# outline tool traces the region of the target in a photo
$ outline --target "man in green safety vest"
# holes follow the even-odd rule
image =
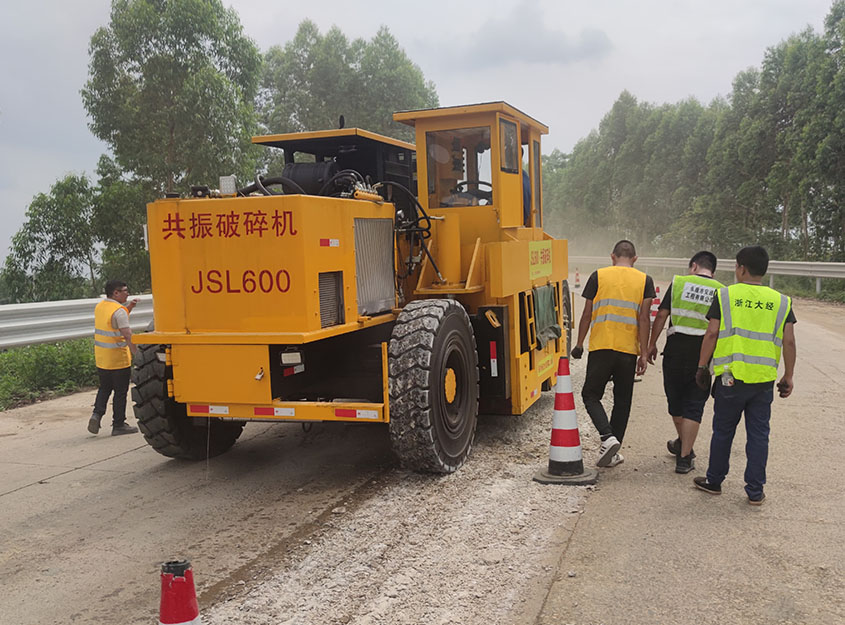
[[[728,473],[731,446],[739,420],[744,412],[747,438],[746,452],[745,488],[750,505],[763,504],[768,452],[769,426],[774,384],[782,351],[784,358],[784,373],[777,385],[780,397],[785,398],[792,393],[796,348],[793,325],[796,321],[789,297],[761,284],[768,267],[769,258],[765,248],[753,246],[741,249],[736,256],[736,284],[720,289],[707,315],[709,324],[702,343],[696,378],[701,388],[710,388],[709,363],[712,355],[716,381],[713,387],[714,405],[713,432],[711,440],[709,464],[706,476],[694,478],[695,487],[712,494],[720,494],[722,483]]]
[[[716,256],[710,251],[700,251],[690,259],[688,275],[675,275],[662,300],[652,327],[648,350],[648,362],[654,364],[657,354],[657,341],[668,319],[669,323],[663,357],[663,378],[669,413],[673,420],[678,437],[667,442],[667,448],[676,459],[675,473],[686,474],[694,468],[694,446],[710,389],[700,389],[695,381],[702,341],[708,326],[707,314],[713,301],[716,290],[725,286],[712,278],[717,262]]]

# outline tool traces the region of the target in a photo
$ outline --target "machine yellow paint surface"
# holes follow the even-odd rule
[[[395,114],[394,119],[415,127],[419,157],[416,163],[418,200],[432,220],[432,237],[426,242],[434,263],[417,249],[423,260],[417,271],[405,279],[392,311],[374,317],[358,315],[354,219],[394,219],[395,205],[376,200],[373,189],[359,190],[351,198],[299,195],[159,200],[147,206],[149,243],[155,299],[155,331],[138,336],[138,343],[169,345],[166,356],[174,374],[169,392],[195,417],[221,416],[208,410],[213,405],[226,406],[225,419],[332,420],[385,422],[389,420],[387,345],[382,343],[382,402],[339,402],[289,401],[274,391],[269,377],[271,346],[308,344],[394,322],[407,302],[419,298],[456,298],[472,316],[484,305],[506,306],[511,414],[521,414],[539,398],[539,385],[554,378],[556,359],[566,351],[565,339],[551,340],[541,349],[524,350],[519,336],[527,299],[534,288],[562,282],[568,276],[567,241],[554,239],[542,230],[541,167],[534,148],[549,128],[503,102],[494,103]],[[342,322],[321,328],[318,273],[339,272],[343,275]],[[272,146],[289,141],[359,136],[400,147],[414,146],[357,129],[254,137],[254,143]],[[454,185],[480,195],[481,182],[490,182],[489,198],[457,206],[441,206],[443,196],[456,195]],[[452,156],[460,154],[466,161],[428,159],[427,136],[431,133]],[[469,174],[479,176],[479,161],[471,162],[481,147],[489,160],[490,180],[470,182]],[[532,190],[527,224],[523,218],[523,166]],[[442,384],[447,399],[457,396],[456,374],[449,369]],[[515,125],[518,148],[526,148],[513,167],[513,145],[502,142]],[[408,250],[396,236],[395,260],[398,274]],[[461,129],[487,129],[455,135],[453,142],[442,139]],[[489,136],[489,145],[472,144],[482,136]],[[563,320],[558,296],[558,323]]]
[[[492,102],[475,105],[396,113],[393,119],[414,127],[416,134],[419,202],[437,222],[435,229],[440,233],[449,219],[448,235],[435,237],[430,248],[440,270],[440,277],[430,262],[424,262],[419,278],[413,285],[416,297],[454,296],[473,314],[482,304],[508,305],[511,366],[511,411],[518,415],[539,398],[538,387],[546,380],[553,380],[557,360],[566,350],[565,339],[550,341],[543,349],[521,352],[519,293],[529,293],[532,288],[563,281],[568,275],[567,241],[555,239],[542,231],[542,202],[539,193],[541,172],[534,148],[548,131],[546,126],[503,102]],[[468,155],[489,151],[491,192],[490,202],[443,208],[438,202],[461,179],[479,175],[478,166]],[[505,130],[514,126],[522,151],[515,170],[504,170]],[[528,224],[523,223],[523,168],[525,164],[532,192]],[[450,150],[451,159],[429,157],[431,149]],[[479,129],[489,132],[489,146],[475,143],[484,135]],[[558,323],[563,324],[560,299],[558,305]],[[460,156],[465,163],[458,168],[454,160]],[[460,265],[460,276],[455,280],[455,267]],[[428,140],[436,140],[438,147],[431,147]],[[449,130],[456,132],[450,144]],[[436,167],[436,173],[430,175],[429,167]],[[459,216],[459,224],[454,224],[454,216]]]
[[[354,217],[393,219],[394,207],[389,203],[320,197],[320,211],[312,210],[313,197],[292,195],[259,198],[203,199],[157,202],[148,205],[148,227],[152,275],[156,288],[156,297],[168,303],[154,307],[155,331],[139,338],[139,342],[152,343],[207,342],[228,342],[242,334],[248,342],[304,342],[359,329],[356,299],[354,240]],[[318,272],[339,270],[346,276],[344,306],[346,324],[321,329],[317,279]]]
[[[257,345],[185,345],[177,344],[172,346],[171,357],[173,361],[174,384],[173,388],[175,399],[183,403],[195,402],[216,403],[245,403],[266,404],[272,401],[270,389],[270,366],[267,346]]]

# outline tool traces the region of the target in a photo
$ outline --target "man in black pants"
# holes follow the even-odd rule
[[[630,241],[622,240],[615,245],[611,254],[612,265],[593,272],[587,281],[582,294],[585,303],[579,326],[577,343],[570,353],[576,360],[582,356],[584,339],[590,334],[588,363],[582,396],[585,406],[602,440],[597,467],[613,467],[625,460],[618,452],[626,430],[630,412],[635,374],[642,375],[648,366],[645,357],[650,328],[650,306],[655,294],[653,279],[633,267],[637,258],[634,246]],[[609,420],[601,402],[607,383],[613,379],[613,409]]]
[[[130,434],[138,431],[138,428],[127,424],[125,414],[132,362],[132,355],[138,351],[132,340],[132,334],[129,324],[129,312],[137,305],[138,299],[133,300],[127,304],[129,290],[125,282],[111,279],[105,286],[106,298],[100,301],[95,309],[94,350],[99,379],[99,387],[93,411],[88,423],[88,431],[93,434],[98,434],[102,418],[106,412],[109,396],[114,393],[113,406],[112,435]]]

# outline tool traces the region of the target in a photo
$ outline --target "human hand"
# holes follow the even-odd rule
[[[582,357],[583,353],[583,347],[581,346],[577,346],[573,347],[570,354],[573,359],[579,359]]]
[[[638,359],[636,367],[636,376],[642,376],[645,372],[648,366],[646,356],[641,354]]]
[[[137,297],[127,302],[127,308],[131,311],[136,306],[137,306],[140,301]]]
[[[653,364],[655,363],[658,351],[656,345],[652,345],[648,350],[646,354],[647,358],[649,364]]]
[[[781,398],[785,398],[790,396],[792,392],[794,387],[793,382],[791,378],[787,378],[787,376],[783,376],[777,384],[778,391]]]
[[[711,375],[709,367],[705,367],[699,366],[696,372],[695,379],[697,385],[700,389],[705,390],[709,390],[711,385]]]

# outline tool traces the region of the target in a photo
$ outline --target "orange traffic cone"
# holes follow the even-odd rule
[[[532,479],[543,484],[559,484],[580,485],[595,484],[597,477],[597,470],[584,470],[580,438],[570,375],[569,360],[561,356],[559,363],[555,393],[555,403],[550,448],[548,470],[542,470]]]
[[[159,625],[200,625],[201,623],[190,562],[186,560],[170,561],[161,565],[161,595]]]
[[[577,267],[576,266],[575,275],[575,282],[574,287],[576,288],[580,288],[581,284],[580,283],[580,277],[579,272]]]

